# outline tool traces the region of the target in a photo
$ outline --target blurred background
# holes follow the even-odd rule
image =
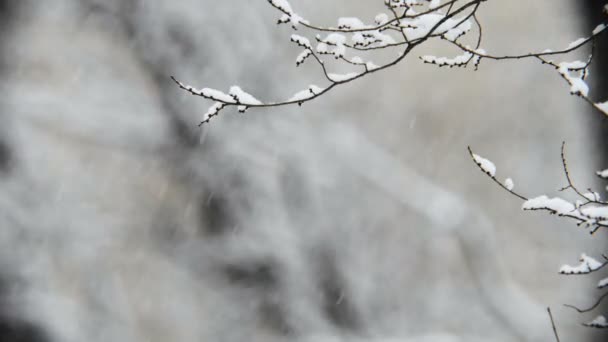
[[[556,273],[562,264],[575,264],[582,251],[598,258],[606,244],[604,231],[593,237],[571,223],[542,213],[523,213],[520,201],[498,188],[471,163],[466,146],[496,163],[498,179],[514,178],[516,189],[527,195],[553,195],[565,184],[560,157],[561,142],[566,141],[571,174],[582,188],[597,186],[593,173],[606,165],[605,121],[581,100],[568,95],[568,87],[554,70],[531,60],[481,63],[480,69],[441,69],[421,63],[417,55],[458,53],[439,44],[423,48],[397,66],[342,87],[304,106],[254,110],[242,115],[230,109],[201,129],[196,126],[211,103],[178,90],[170,75],[192,85],[226,90],[236,84],[261,99],[281,100],[323,79],[313,64],[294,68],[299,49],[289,42],[290,28],[275,26],[279,13],[265,1],[157,0],[1,0],[0,5],[0,323],[0,341],[72,342],[141,341],[554,341],[546,307],[551,305],[562,341],[605,341],[607,334],[580,326],[602,311],[581,315],[561,305],[565,303],[586,307],[597,299],[596,277],[563,277]],[[601,1],[486,1],[479,11],[487,51],[499,54],[562,48],[591,30],[600,20]],[[383,8],[382,1],[290,1],[297,13],[329,27],[340,16],[358,16],[370,22]],[[606,54],[599,49],[595,96],[601,96]]]

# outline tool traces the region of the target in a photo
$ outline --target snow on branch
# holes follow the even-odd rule
[[[489,160],[471,152],[471,155],[473,159],[480,168],[484,172],[492,177],[494,177],[496,172],[496,167],[494,163]]]
[[[242,113],[250,108],[283,106],[308,102],[332,90],[335,86],[345,84],[373,73],[394,66],[404,60],[417,47],[433,40],[443,40],[460,51],[454,57],[425,55],[419,57],[423,62],[443,67],[465,67],[472,65],[476,71],[482,59],[505,60],[532,58],[552,67],[569,85],[571,94],[581,97],[599,111],[608,115],[608,102],[593,101],[589,96],[589,87],[585,80],[589,73],[588,67],[592,60],[594,42],[606,29],[606,24],[599,24],[588,37],[578,39],[561,49],[500,56],[489,53],[481,47],[483,41],[482,26],[476,12],[486,0],[383,0],[386,12],[373,15],[367,20],[356,17],[338,17],[335,26],[322,26],[313,24],[298,14],[287,0],[268,0],[269,4],[281,13],[277,24],[289,24],[294,31],[303,28],[302,33],[290,35],[291,41],[304,49],[295,58],[297,67],[310,58],[318,64],[326,84],[320,87],[323,91],[302,90],[288,100],[273,102],[253,101],[253,96],[237,100],[232,96],[211,88],[197,89],[172,77],[179,87],[194,95],[214,101],[200,123],[206,123],[226,107],[237,107]],[[398,49],[396,57],[379,65],[357,56],[357,52],[363,51],[372,52],[386,49]],[[570,61],[554,62],[550,57],[566,55],[587,45],[593,46],[588,61]],[[355,69],[345,73],[337,73],[330,71],[323,60],[327,55]],[[461,42],[464,38],[475,42],[474,47]]]
[[[596,328],[602,328],[600,329],[608,328],[608,323],[605,317],[601,315],[600,315],[592,321],[584,324],[586,326]]]
[[[608,202],[601,200],[599,193],[589,189],[585,192],[581,191],[574,183],[570,175],[565,153],[565,143],[561,145],[561,161],[567,185],[558,191],[571,190],[576,199],[570,200],[560,197],[550,197],[543,195],[532,197],[525,196],[513,190],[513,181],[509,177],[502,183],[496,177],[496,167],[488,160],[474,153],[469,146],[468,151],[473,161],[482,172],[504,189],[522,201],[522,210],[538,210],[575,220],[579,226],[590,228],[590,234],[594,233],[601,228],[608,228]],[[577,265],[562,265],[558,273],[565,275],[583,275],[601,271],[608,263],[608,257],[603,253],[601,261],[586,254],[582,254]],[[587,308],[581,309],[572,305],[564,305],[581,313],[590,312],[597,308],[608,295],[606,291],[594,304]],[[594,328],[608,328],[608,324],[604,316],[599,316],[592,321],[583,325]],[[608,277],[598,281],[597,288],[601,290],[608,287]],[[608,170],[597,171],[598,176],[604,179],[608,179]],[[573,68],[579,68],[575,64]]]
[[[581,191],[573,182],[570,176],[565,154],[565,144],[563,142],[561,151],[562,167],[568,185],[558,190],[563,191],[570,189],[577,195],[578,199],[570,200],[560,197],[550,197],[543,195],[532,197],[525,196],[517,192],[513,191],[513,180],[509,177],[503,182],[499,181],[495,176],[496,170],[494,164],[476,154],[469,148],[469,153],[474,162],[480,169],[485,174],[504,189],[513,195],[524,201],[522,204],[522,210],[541,211],[546,211],[552,214],[572,219],[576,221],[578,225],[590,228],[589,233],[594,234],[599,228],[608,228],[608,202],[601,200],[599,193],[589,190],[586,192]]]
[[[580,264],[575,266],[565,265],[562,266],[559,271],[560,274],[571,275],[586,274],[594,272],[604,267],[607,263],[606,261],[600,262],[597,260],[584,254],[582,254],[579,260]]]

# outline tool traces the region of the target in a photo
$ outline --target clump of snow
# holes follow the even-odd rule
[[[473,56],[470,52],[466,52],[463,54],[452,58],[444,57],[438,57],[430,55],[425,55],[420,57],[425,63],[434,64],[441,66],[464,66],[470,61]]]
[[[338,28],[341,29],[363,29],[369,27],[363,23],[359,18],[353,17],[342,17],[338,19]]]
[[[434,9],[440,6],[441,4],[441,0],[431,0],[429,4],[429,8],[432,9]]]
[[[389,45],[396,43],[393,37],[387,34],[382,33],[380,30],[368,30],[370,31],[358,32],[354,33],[350,38],[354,46],[363,47],[381,47]]]
[[[328,44],[327,44],[323,42],[320,42],[317,44],[316,51],[321,54],[326,54],[330,53]]]
[[[233,97],[218,90],[209,88],[204,88],[200,91],[200,95],[201,95],[207,98],[226,103],[235,103],[235,101]]]
[[[580,258],[580,264],[576,266],[563,265],[560,269],[559,274],[566,274],[570,275],[575,274],[585,274],[593,272],[603,267],[605,265],[595,259],[586,255],[587,254],[582,254]]]
[[[593,35],[596,35],[602,32],[606,27],[606,25],[602,23],[603,24],[600,24],[596,27],[595,28],[592,32]]]
[[[365,64],[363,60],[359,57],[357,56],[355,56],[350,59],[350,61],[351,63],[356,64]]]
[[[331,33],[324,38],[320,39],[321,43],[326,44],[320,49],[324,52],[319,51],[319,47],[317,47],[318,53],[333,53],[337,59],[344,56],[346,51],[346,47],[344,45],[346,38],[345,36],[339,33]],[[331,52],[328,46],[332,46]]]
[[[218,90],[209,88],[204,88],[199,90],[190,85],[185,84],[173,78],[174,81],[177,82],[180,87],[192,93],[193,94],[217,101],[229,104],[235,104],[233,97]]]
[[[605,317],[601,315],[597,317],[592,321],[584,324],[585,326],[597,328],[608,328],[608,323]]]
[[[293,34],[291,36],[291,41],[297,44],[298,45],[308,49],[311,49],[312,47],[308,38],[299,35]]]
[[[608,101],[601,103],[595,103],[595,107],[599,109],[601,111],[607,114],[608,114]],[[608,177],[601,177],[604,178],[608,178]]]
[[[234,99],[237,103],[249,106],[254,105],[260,105],[263,103],[255,98],[255,97],[248,93],[244,91],[238,86],[232,86],[229,91],[229,93]]]
[[[584,43],[587,39],[588,38],[580,38],[572,42],[568,45],[567,50],[577,47]]]
[[[602,288],[608,287],[608,278],[605,278],[601,280],[598,283],[598,288],[600,289],[604,289]]]
[[[597,175],[602,178],[607,179],[608,179],[608,169],[604,169],[606,170],[598,171],[596,173]],[[608,102],[606,102],[607,105],[606,105],[608,109]]]
[[[591,201],[598,201],[600,200],[600,196],[599,193],[595,192],[586,192],[588,193],[584,193],[583,196],[584,197],[588,200]]]
[[[585,68],[586,64],[585,62],[579,61],[575,61],[571,62],[563,62],[559,64],[559,67],[564,69],[565,70],[569,70],[580,69]]]
[[[579,61],[572,62],[563,62],[559,64],[558,72],[563,76],[566,81],[570,84],[571,88],[570,92],[573,94],[579,94],[586,97],[589,91],[589,87],[583,79],[583,72],[580,70],[586,68],[586,63]],[[578,76],[572,76],[571,73],[573,71],[578,71]]]
[[[589,88],[585,81],[581,78],[573,78],[571,79],[570,80],[571,86],[571,90],[570,90],[572,94],[580,94],[584,96],[588,96]]]
[[[472,24],[470,20],[466,20],[461,24],[454,28],[450,29],[442,35],[448,40],[453,41],[470,31],[472,27]]]
[[[207,122],[214,116],[218,115],[219,111],[223,109],[224,108],[226,104],[219,102],[215,102],[207,111],[203,116],[202,122]]]
[[[588,218],[590,218],[596,220],[608,220],[608,206],[591,206],[589,207],[585,207],[580,209],[581,214]]]
[[[288,101],[291,102],[297,102],[306,100],[311,98],[317,95],[322,92],[323,92],[324,89],[315,85],[311,85],[306,89],[298,92],[291,97]]]
[[[325,42],[333,45],[344,44],[345,40],[346,42],[346,38],[343,34],[337,33],[332,33],[328,35],[322,40]]]
[[[382,25],[388,22],[389,20],[389,18],[387,14],[383,13],[378,13],[380,14],[376,15],[375,20],[374,20],[376,24],[381,25]]]
[[[370,61],[365,64],[366,68],[368,71],[372,71],[379,68],[379,66]]]
[[[273,6],[290,15],[294,13],[290,4],[287,0],[268,0]]]
[[[309,49],[306,49],[303,51],[297,56],[296,61],[296,66],[298,66],[304,63],[304,62],[312,53],[313,52]]]
[[[409,41],[424,38],[432,32],[434,34],[443,35],[447,39],[454,40],[471,29],[472,25],[470,20],[462,20],[465,18],[448,18],[443,14],[436,12],[409,19],[400,21],[399,24]]]
[[[489,160],[482,157],[476,154],[472,154],[474,160],[479,167],[490,176],[494,177],[496,172],[496,168],[494,164]]]
[[[329,73],[328,76],[333,82],[339,83],[346,82],[355,78],[361,74],[353,72],[351,73],[345,74],[341,74]]]
[[[522,208],[524,210],[537,210],[544,209],[549,210],[561,215],[566,214],[571,214],[575,209],[575,205],[561,198],[549,198],[545,195],[543,195],[538,197],[529,199],[523,203]]]
[[[268,0],[270,4],[285,14],[280,18],[278,22],[283,24],[291,22],[295,30],[300,23],[309,23],[299,15],[294,12],[290,4],[287,0]]]
[[[507,178],[504,183],[505,187],[509,190],[513,190],[514,186],[514,183],[512,179],[511,178]]]

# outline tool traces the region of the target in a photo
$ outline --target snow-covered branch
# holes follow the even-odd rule
[[[281,13],[278,24],[289,24],[298,34],[293,33],[289,39],[303,49],[295,58],[296,67],[310,60],[319,65],[323,78],[321,86],[311,85],[283,101],[261,101],[250,95],[238,97],[238,86],[234,86],[227,94],[219,90],[208,88],[197,89],[172,77],[179,87],[194,95],[214,101],[201,120],[201,124],[208,122],[227,107],[236,107],[242,113],[250,108],[273,107],[296,104],[301,105],[329,92],[334,88],[396,65],[412,54],[416,47],[435,40],[445,41],[461,52],[453,56],[442,56],[424,55],[419,57],[423,62],[441,67],[465,67],[472,65],[476,71],[483,59],[495,60],[536,59],[546,65],[552,66],[569,85],[571,94],[579,96],[608,116],[608,102],[596,102],[589,97],[589,87],[585,81],[593,55],[593,47],[588,61],[555,62],[550,57],[566,55],[587,45],[593,46],[596,38],[606,30],[606,24],[599,24],[588,37],[579,39],[560,49],[509,55],[493,55],[483,48],[483,30],[477,12],[480,7],[486,0],[384,0],[385,13],[371,14],[369,20],[353,17],[341,17],[336,20],[336,25],[327,27],[315,24],[299,15],[287,0],[268,0],[269,4]],[[332,58],[350,67],[352,71],[344,73],[332,72],[326,64],[325,58]],[[382,63],[375,61],[375,52],[379,55],[388,49],[398,49],[396,57]],[[473,48],[462,41],[469,36],[475,43]],[[360,52],[368,52],[366,59],[361,57]]]
[[[567,185],[558,191],[562,192],[568,190],[572,191],[575,199],[571,200],[560,197],[549,197],[544,195],[529,197],[513,190],[513,181],[508,177],[503,183],[496,178],[496,166],[489,160],[474,153],[470,146],[468,150],[471,158],[481,171],[508,192],[523,201],[522,210],[538,210],[575,220],[577,225],[589,228],[589,232],[593,234],[601,228],[608,228],[608,202],[601,200],[599,193],[589,189],[585,192],[581,191],[573,182],[569,171],[565,153],[565,143],[562,143],[561,152],[561,159]],[[602,261],[582,253],[578,265],[562,265],[558,273],[565,275],[583,275],[601,271],[608,263],[608,256],[602,254]],[[590,322],[583,325],[595,328],[608,328],[608,323],[605,316],[600,315]],[[604,293],[594,304],[584,310],[572,305],[565,305],[574,309],[580,313],[589,312],[595,309],[608,297],[608,293]],[[597,288],[601,290],[608,287],[608,277],[599,281]],[[596,173],[600,178],[604,179],[608,178],[608,170],[603,170]]]
[[[248,94],[247,98],[239,98],[231,92],[227,94],[219,90],[208,88],[198,89],[171,77],[179,87],[194,95],[204,97],[214,102],[204,116],[200,124],[208,122],[222,110],[233,105],[243,112],[250,108],[283,106],[294,104],[301,105],[326,93],[335,87],[398,64],[417,46],[432,38],[447,36],[455,39],[469,30],[471,26],[470,19],[484,0],[459,1],[453,0],[440,5],[440,1],[404,1],[386,0],[385,5],[390,15],[383,13],[376,15],[372,24],[365,24],[360,18],[338,18],[336,27],[322,27],[313,25],[295,12],[287,0],[269,0],[270,4],[282,13],[279,24],[290,23],[294,31],[302,26],[316,33],[313,43],[307,36],[292,33],[290,40],[303,49],[296,58],[296,67],[302,64],[311,58],[321,67],[326,86],[311,85],[306,89],[299,91],[287,100],[262,102]],[[388,48],[401,48],[396,57],[380,65],[353,54],[358,51],[381,50]],[[328,71],[324,58],[330,56],[357,69],[347,73],[336,73]],[[416,9],[424,8],[421,12]],[[240,88],[235,86],[230,89]]]
[[[587,80],[597,38],[607,30],[607,23],[601,23],[587,36],[576,40],[556,50],[542,49],[530,52],[502,55],[494,54],[484,49],[483,26],[477,11],[487,0],[383,0],[386,12],[371,15],[366,19],[354,17],[339,17],[333,26],[318,25],[298,14],[287,0],[268,0],[269,4],[279,12],[278,24],[289,24],[295,32],[289,39],[301,49],[295,58],[296,67],[306,63],[315,63],[319,68],[321,75],[318,85],[311,84],[285,100],[275,101],[261,100],[237,86],[233,86],[226,92],[210,88],[198,89],[179,80],[175,77],[171,77],[178,86],[191,94],[211,100],[212,104],[202,118],[201,125],[208,122],[225,108],[235,107],[241,112],[254,108],[300,105],[326,94],[337,87],[399,64],[414,52],[417,47],[436,41],[443,42],[457,51],[451,56],[417,55],[422,62],[442,67],[472,67],[476,71],[483,60],[498,61],[532,59],[550,67],[567,83],[570,93],[583,99],[600,112],[608,116],[608,103],[591,99]],[[608,202],[601,199],[599,193],[589,189],[584,191],[575,186],[569,172],[563,143],[561,153],[563,169],[568,184],[559,191],[571,190],[574,198],[550,197],[546,195],[528,196],[515,189],[514,180],[508,177],[501,181],[496,176],[496,167],[491,161],[476,154],[469,148],[470,156],[480,170],[506,191],[523,201],[522,210],[543,211],[573,220],[592,234],[602,228],[608,228]],[[602,262],[583,254],[578,265],[561,267],[560,274],[587,274],[601,270],[608,262],[606,256]],[[571,59],[570,53],[589,47],[588,57],[585,61]],[[600,316],[585,325],[605,329],[608,325],[604,316]],[[348,68],[348,72],[336,72],[326,60],[331,59]],[[597,284],[600,289],[608,287],[608,277]],[[608,169],[597,173],[602,179],[608,179]],[[589,310],[593,309],[608,295],[603,295]],[[387,55],[395,56],[385,61]]]

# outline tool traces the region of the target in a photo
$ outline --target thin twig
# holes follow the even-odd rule
[[[551,323],[553,331],[555,336],[556,342],[560,342],[560,339],[558,334],[557,331],[556,327],[550,307],[547,307],[547,311],[550,318]]]
[[[487,174],[480,164],[475,160],[474,154],[470,146],[467,146],[468,151],[474,163],[479,167],[481,171],[489,177],[497,184],[505,190],[515,196],[522,200],[526,201],[529,199],[528,198],[508,188],[494,176]]]
[[[606,297],[608,297],[608,292],[606,292],[600,297],[599,297],[593,305],[585,309],[581,309],[573,305],[568,304],[564,304],[565,307],[568,307],[573,309],[580,313],[584,313],[589,312],[593,310],[599,306]]]

